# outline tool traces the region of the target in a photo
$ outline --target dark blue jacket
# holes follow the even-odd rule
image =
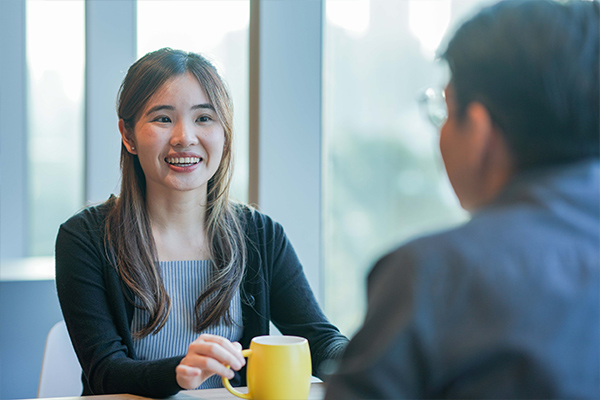
[[[475,398],[600,398],[600,236],[600,164],[596,160],[557,168],[527,172],[515,179],[492,204],[476,213],[469,222],[458,228],[418,239],[400,247],[380,260],[371,271],[368,282],[368,310],[363,326],[347,347],[338,372],[329,382],[326,399]]]

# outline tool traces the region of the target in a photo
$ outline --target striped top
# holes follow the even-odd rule
[[[171,299],[171,311],[164,327],[157,333],[133,341],[135,351],[139,360],[153,360],[186,355],[189,345],[200,335],[194,332],[194,311],[195,303],[200,294],[211,284],[213,268],[211,260],[195,260],[193,261],[172,261],[159,263],[166,291]],[[222,336],[232,341],[239,341],[243,332],[240,295],[238,290],[231,302],[230,311],[234,324],[228,327],[224,322],[212,326],[201,332]],[[132,333],[137,331],[147,323],[149,316],[148,311],[135,307],[131,328]],[[204,389],[209,388],[222,387],[221,380],[218,375],[214,375],[205,381],[199,388]],[[141,305],[138,298],[136,304]]]

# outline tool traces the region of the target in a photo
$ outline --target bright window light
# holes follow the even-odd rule
[[[443,37],[446,32],[450,22],[451,10],[451,0],[410,0],[409,7],[409,26],[412,33],[419,41],[423,55],[428,59],[434,60],[436,50],[437,50]]]
[[[338,26],[344,29],[349,35],[357,38],[363,36],[369,28],[370,18],[370,0],[328,0],[326,3],[326,16],[328,23]]]
[[[212,53],[225,43],[228,34],[240,31],[247,31],[249,26],[249,0],[213,1],[166,1],[138,1],[138,56],[142,56],[148,52],[164,47],[200,52],[204,54]],[[226,67],[218,60],[212,60],[221,70]]]
[[[54,249],[54,244],[59,225],[83,205],[84,177],[84,147],[83,134],[84,116],[83,107],[85,51],[84,0],[56,1],[34,1],[28,0],[26,4],[26,26],[27,86],[27,119],[28,135],[27,154],[28,192],[28,256],[52,256]]]

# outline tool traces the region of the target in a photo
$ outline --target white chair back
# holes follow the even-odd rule
[[[81,396],[83,388],[81,378],[82,371],[71,342],[64,321],[60,321],[53,326],[48,334],[43,358],[38,391],[38,398],[59,397],[66,397]]]

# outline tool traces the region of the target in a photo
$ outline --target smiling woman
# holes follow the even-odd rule
[[[215,109],[211,104],[199,83],[199,79],[189,73],[171,78],[148,101],[133,129],[127,128],[123,118],[119,123],[124,145],[130,154],[137,155],[145,175],[147,196],[154,198],[171,189],[196,192],[191,194],[199,199],[205,205],[208,181],[215,173],[222,159],[226,136]],[[231,142],[231,133],[226,140]]]
[[[56,284],[64,318],[84,372],[84,394],[129,393],[153,397],[169,396],[182,389],[207,388],[221,385],[220,377],[226,377],[236,384],[245,384],[245,361],[240,350],[255,336],[269,334],[270,321],[284,334],[306,337],[310,344],[313,374],[324,378],[321,368],[328,360],[340,357],[347,341],[322,313],[306,279],[301,265],[281,226],[265,215],[231,199],[229,193],[232,169],[233,116],[231,98],[216,68],[201,55],[166,48],[147,54],[131,66],[121,86],[118,103],[119,128],[122,136],[121,158],[122,180],[120,195],[76,214],[61,226],[56,245]]]

